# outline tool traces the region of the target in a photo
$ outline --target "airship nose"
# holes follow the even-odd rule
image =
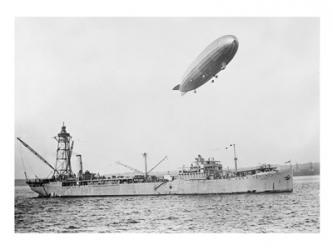
[[[231,41],[237,41],[237,37],[233,35],[228,35],[226,36],[228,40],[229,39]]]
[[[232,45],[238,47],[238,39],[233,35],[226,35],[228,36],[224,36],[220,38],[219,45],[221,47]]]
[[[238,47],[239,43],[237,38],[235,36],[235,38],[232,43],[234,43],[232,44],[236,47]]]

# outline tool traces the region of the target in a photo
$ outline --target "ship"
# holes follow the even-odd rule
[[[105,176],[83,170],[82,155],[76,154],[80,167],[79,173],[74,173],[72,169],[71,161],[73,153],[74,142],[71,136],[67,131],[63,123],[61,130],[55,138],[57,142],[56,159],[55,165],[50,164],[46,159],[25,142],[21,138],[17,137],[18,141],[49,167],[53,170],[53,175],[49,178],[28,178],[25,172],[26,184],[40,197],[83,197],[106,196],[133,196],[156,195],[200,195],[217,194],[266,193],[293,192],[293,172],[291,166],[279,167],[268,164],[262,164],[259,166],[243,169],[237,169],[237,158],[234,144],[229,145],[234,147],[235,170],[224,167],[221,162],[211,157],[206,159],[199,154],[187,169],[183,167],[177,174],[153,175],[152,171],[164,161],[168,158],[166,156],[150,170],[147,170],[147,153],[143,154],[145,161],[145,171],[140,171],[120,162],[117,163],[134,171],[132,176],[119,175]]]

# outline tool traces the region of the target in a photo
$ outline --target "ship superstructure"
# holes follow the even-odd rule
[[[20,142],[49,167],[52,169],[53,173],[52,177],[43,179],[38,178],[32,179],[26,179],[26,182],[34,192],[38,193],[41,197],[70,197],[93,196],[117,196],[140,195],[171,195],[194,194],[219,194],[242,193],[281,192],[291,192],[293,189],[293,175],[291,167],[285,168],[279,168],[268,165],[264,165],[253,168],[238,170],[236,153],[234,144],[230,145],[234,147],[235,170],[225,169],[221,163],[213,158],[204,159],[201,155],[197,156],[189,168],[184,168],[174,175],[168,175],[160,176],[151,174],[151,172],[168,158],[166,156],[149,170],[147,164],[147,153],[143,154],[145,162],[145,168],[144,172],[136,169],[120,162],[116,162],[136,173],[131,176],[114,175],[110,177],[102,176],[92,173],[87,170],[83,172],[82,155],[76,154],[80,164],[80,171],[76,174],[72,171],[71,160],[73,152],[74,143],[64,124],[63,125],[60,132],[55,138],[57,142],[56,161],[55,167],[47,161],[26,143],[22,139],[17,138]]]

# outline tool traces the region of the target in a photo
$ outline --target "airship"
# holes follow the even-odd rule
[[[211,43],[206,49],[202,51],[199,55],[189,67],[186,72],[182,82],[174,87],[173,90],[179,90],[183,94],[190,91],[194,90],[194,93],[196,93],[196,89],[209,81],[214,82],[214,78],[218,78],[218,74],[222,69],[223,71],[231,60],[232,60],[238,49],[239,43],[236,37],[232,35],[226,35],[221,37],[220,37]]]

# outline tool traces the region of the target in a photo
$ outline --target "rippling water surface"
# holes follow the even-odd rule
[[[15,186],[15,232],[151,232],[208,232],[212,233],[229,232],[319,232],[320,228],[319,213],[320,208],[319,193],[319,176],[310,176],[308,177],[294,177],[294,193],[268,194],[251,194],[229,195],[165,196],[115,197],[91,198],[36,198],[36,194],[31,191],[28,186]]]

